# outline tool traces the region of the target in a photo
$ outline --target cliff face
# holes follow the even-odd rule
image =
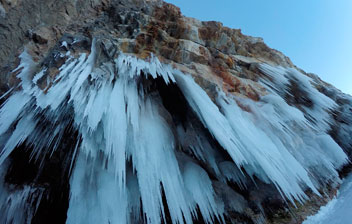
[[[61,1],[47,0],[2,0],[0,4],[0,83],[3,105],[0,110],[0,181],[1,223],[183,223],[232,223],[300,223],[334,195],[340,182],[339,174],[352,154],[352,98],[319,79],[317,75],[305,73],[280,52],[270,48],[261,39],[243,35],[240,30],[230,29],[217,22],[204,22],[182,16],[178,7],[156,0],[65,0]]]

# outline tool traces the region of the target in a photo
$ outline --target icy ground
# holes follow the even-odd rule
[[[352,223],[352,174],[350,174],[343,182],[339,191],[338,196],[331,201],[325,206],[321,208],[317,214],[313,216],[309,216],[306,221],[303,222],[303,224],[345,224]]]

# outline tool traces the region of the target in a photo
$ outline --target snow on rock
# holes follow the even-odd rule
[[[37,161],[56,150],[66,129],[71,123],[78,132],[79,139],[71,162],[70,197],[66,223],[135,223],[143,220],[149,223],[161,223],[164,219],[176,223],[190,223],[201,216],[205,222],[224,221],[225,206],[213,189],[213,180],[232,181],[245,188],[248,176],[253,182],[257,178],[266,183],[274,185],[284,198],[294,203],[298,201],[303,203],[307,198],[304,192],[308,188],[319,195],[318,189],[328,183],[340,181],[336,170],[347,162],[347,156],[326,132],[330,116],[328,112],[336,106],[334,102],[313,88],[309,79],[293,69],[261,65],[261,69],[273,81],[261,80],[272,93],[261,98],[259,102],[227,95],[219,89],[214,103],[205,92],[190,76],[161,63],[156,56],[145,60],[121,53],[114,60],[98,64],[94,40],[91,53],[68,57],[46,93],[35,84],[43,76],[45,68],[35,74],[34,63],[26,53],[22,53],[19,76],[22,87],[6,100],[0,110],[0,131],[3,147],[0,152],[0,165],[4,165],[12,151],[18,146],[24,144],[33,147],[32,158]],[[153,89],[153,80],[161,79],[167,85],[177,85],[196,118],[211,135],[213,140],[209,139],[190,124],[186,128],[172,123],[168,110],[164,106],[160,96]],[[1,193],[2,209],[14,223],[22,223],[16,219],[16,211],[24,207],[31,207],[34,202],[28,199],[31,194],[39,194],[37,190],[29,187],[7,195]],[[282,100],[291,81],[297,82],[303,87],[314,107],[305,106],[301,107],[309,116]],[[219,143],[220,148],[213,147],[212,141]],[[223,159],[226,152],[232,161]],[[50,125],[43,126],[43,121],[49,121]],[[232,206],[239,210],[243,210],[240,205]],[[188,156],[189,151],[195,156]]]
[[[331,123],[331,118],[329,114],[337,105],[332,99],[318,91],[313,85],[313,80],[309,77],[305,75],[293,68],[274,67],[267,64],[263,64],[259,66],[259,69],[271,79],[262,79],[261,82],[269,88],[273,94],[281,96],[283,99],[288,98],[294,98],[292,103],[298,105],[307,114],[307,118],[317,130],[326,132],[329,128]]]
[[[352,217],[351,213],[352,201],[352,176],[350,175],[344,179],[342,184],[336,197],[333,199],[326,205],[320,208],[320,209],[316,215],[310,216],[302,223],[305,224],[335,224],[350,223]]]

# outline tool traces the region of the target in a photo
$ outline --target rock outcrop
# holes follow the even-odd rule
[[[0,88],[3,106],[0,110],[0,191],[0,210],[4,215],[0,219],[4,223],[145,223],[163,222],[226,223],[300,223],[335,195],[340,180],[338,176],[348,172],[348,157],[352,159],[352,97],[343,93],[313,74],[309,74],[298,68],[282,53],[267,46],[262,39],[243,35],[240,30],[231,29],[215,21],[204,22],[183,16],[177,7],[159,0],[15,0],[0,0]],[[156,151],[138,142],[157,146],[158,136],[161,143],[169,141]],[[121,121],[113,115],[121,111],[127,117]],[[113,152],[125,143],[126,152]],[[132,116],[139,117],[135,120],[141,127],[136,131]],[[113,128],[126,130],[112,135]],[[108,198],[103,192],[107,192],[116,199]],[[121,106],[111,107],[117,101]],[[115,176],[109,173],[111,169],[115,171]],[[164,170],[160,169],[165,162]]]

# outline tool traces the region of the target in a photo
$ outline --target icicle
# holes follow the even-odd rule
[[[261,79],[261,82],[274,94],[279,94],[283,98],[285,98],[285,94],[291,95],[289,88],[290,84],[290,81],[297,83],[302,91],[302,94],[306,94],[308,98],[312,101],[312,107],[302,106],[307,114],[309,115],[310,119],[314,121],[311,125],[319,131],[327,132],[330,127],[330,122],[331,118],[328,112],[333,109],[337,106],[335,102],[331,99],[318,91],[313,85],[314,81],[309,77],[303,74],[297,70],[293,68],[284,68],[280,66],[275,67],[267,64],[260,64],[258,68],[271,78],[271,81],[265,79]]]
[[[132,151],[132,161],[137,172],[139,187],[141,194],[142,201],[148,201],[148,203],[143,203],[143,210],[146,215],[148,223],[161,223],[160,215],[160,211],[164,212],[161,216],[165,217],[160,183],[164,190],[173,223],[182,223],[184,217],[189,224],[192,219],[183,193],[183,183],[174,151],[174,141],[172,134],[167,125],[159,115],[155,107],[155,103],[148,99],[145,104],[141,107],[139,129],[133,132],[134,139]]]
[[[214,223],[216,217],[220,222],[225,220],[222,215],[224,212],[222,207],[218,206],[215,200],[213,187],[211,182],[206,172],[201,168],[195,164],[190,162],[185,165],[184,171],[185,170],[183,175],[186,188],[188,192],[189,197],[188,198],[189,201],[194,201],[198,206],[204,220],[208,223]],[[193,209],[197,208],[195,205]],[[195,210],[192,211],[195,212]]]
[[[93,160],[89,159],[87,160],[82,154],[78,156],[74,170],[71,183],[71,193],[67,219],[67,224],[84,224],[107,223],[126,224],[129,217],[127,192],[119,190],[120,188],[118,184],[115,180],[115,169],[111,164],[105,169],[99,161],[94,162]]]
[[[36,123],[33,121],[33,117],[31,113],[26,116],[25,116],[20,120],[16,126],[16,128],[13,132],[11,136],[6,143],[0,154],[0,165],[2,164],[9,155],[15,148],[17,146],[24,142],[27,137],[32,133],[35,128]]]
[[[261,70],[272,78],[273,82],[263,78],[262,82],[271,93],[261,98],[259,102],[228,96],[219,91],[215,104],[200,86],[189,76],[161,63],[153,54],[148,61],[121,53],[115,60],[97,66],[95,44],[93,40],[90,55],[82,54],[76,58],[69,56],[45,93],[37,85],[37,81],[45,76],[45,68],[35,74],[36,65],[27,53],[22,53],[19,76],[22,89],[12,94],[0,109],[0,137],[3,148],[0,153],[0,165],[4,163],[13,150],[19,145],[25,143],[33,148],[30,156],[37,161],[58,149],[67,128],[72,128],[78,132],[79,139],[72,160],[78,158],[76,162],[71,161],[72,175],[70,181],[70,200],[67,223],[135,223],[139,222],[160,223],[166,219],[166,210],[168,209],[172,223],[192,223],[199,211],[205,222],[224,221],[224,205],[218,202],[208,173],[212,173],[220,181],[234,181],[244,189],[248,183],[242,169],[251,178],[257,177],[266,183],[275,185],[280,193],[291,202],[306,200],[304,192],[308,187],[317,194],[321,183],[339,180],[336,170],[348,160],[345,153],[326,133],[326,127],[329,122],[327,110],[333,109],[336,105],[317,91],[311,84],[311,80],[295,70],[262,65]],[[208,141],[205,132],[200,132],[189,123],[186,128],[173,124],[157,92],[150,88],[144,88],[142,81],[151,82],[159,77],[167,84],[173,82],[178,86],[201,123],[214,138]],[[309,115],[324,120],[322,125],[307,120],[305,114],[300,110],[287,104],[281,96],[286,93],[292,79],[302,84],[315,106],[311,108],[303,108]],[[34,195],[40,196],[39,189],[25,188],[21,191],[11,192],[0,199],[5,204],[0,208],[12,219],[14,212],[29,205],[23,203]],[[213,145],[215,139],[234,161],[224,158],[224,152]],[[251,113],[241,110],[237,102],[250,108]],[[31,201],[35,206],[25,212],[33,214],[37,207],[36,201]],[[180,152],[176,146],[181,146],[184,151]],[[207,164],[203,169],[197,164]],[[142,209],[144,214],[139,216]]]
[[[282,103],[265,104],[261,107],[273,109],[269,112],[260,112],[260,108],[250,107],[256,115],[264,113],[267,118],[256,119],[240,109],[232,99],[227,97],[220,93],[217,101],[222,112],[222,114],[219,109],[210,99],[204,91],[195,83],[191,77],[175,72],[175,76],[177,83],[181,89],[187,100],[200,119],[222,146],[228,151],[236,165],[243,168],[251,175],[255,174],[265,182],[271,182],[293,203],[295,199],[301,201],[306,198],[301,185],[303,184],[309,187],[317,194],[319,194],[308,174],[309,165],[304,167],[294,156],[298,153],[291,154],[296,148],[287,141],[295,131],[285,124],[289,120],[293,120],[304,129],[309,129],[308,123],[300,111],[291,107],[281,107]],[[347,157],[339,147],[334,147],[334,152],[338,158],[339,164],[345,163]],[[330,171],[325,175],[335,175],[334,170],[329,168],[329,163],[325,163]],[[272,128],[272,134],[265,134]],[[265,125],[261,131],[261,122]],[[257,124],[253,124],[253,120],[257,120]]]
[[[31,223],[31,219],[33,218],[33,214],[37,211],[45,189],[33,187],[25,185],[20,188],[15,188],[12,186],[9,187],[5,186],[5,171],[7,168],[8,164],[4,164],[0,165],[0,215],[0,223],[11,223],[16,224]]]
[[[7,100],[1,108],[0,111],[0,118],[1,116],[0,125],[0,135],[4,134],[16,120],[25,107],[29,102],[31,98],[28,95],[21,92],[16,92]]]
[[[116,171],[116,175],[119,179],[120,189],[125,181],[125,170],[126,152],[127,124],[126,104],[125,101],[124,87],[121,79],[119,79],[112,90],[110,97],[109,106],[107,110],[103,125],[104,127],[104,135],[106,147],[105,151],[107,155],[111,155],[115,159]]]
[[[185,75],[180,72],[175,71],[174,75],[177,83],[187,100],[202,122],[209,130],[212,134],[218,141],[229,153],[236,163],[237,166],[241,166],[243,164],[247,162],[243,154],[239,149],[240,146],[237,143],[236,136],[232,135],[232,130],[228,122],[224,116],[220,113],[219,109],[211,100],[201,87],[197,85],[191,77]]]

